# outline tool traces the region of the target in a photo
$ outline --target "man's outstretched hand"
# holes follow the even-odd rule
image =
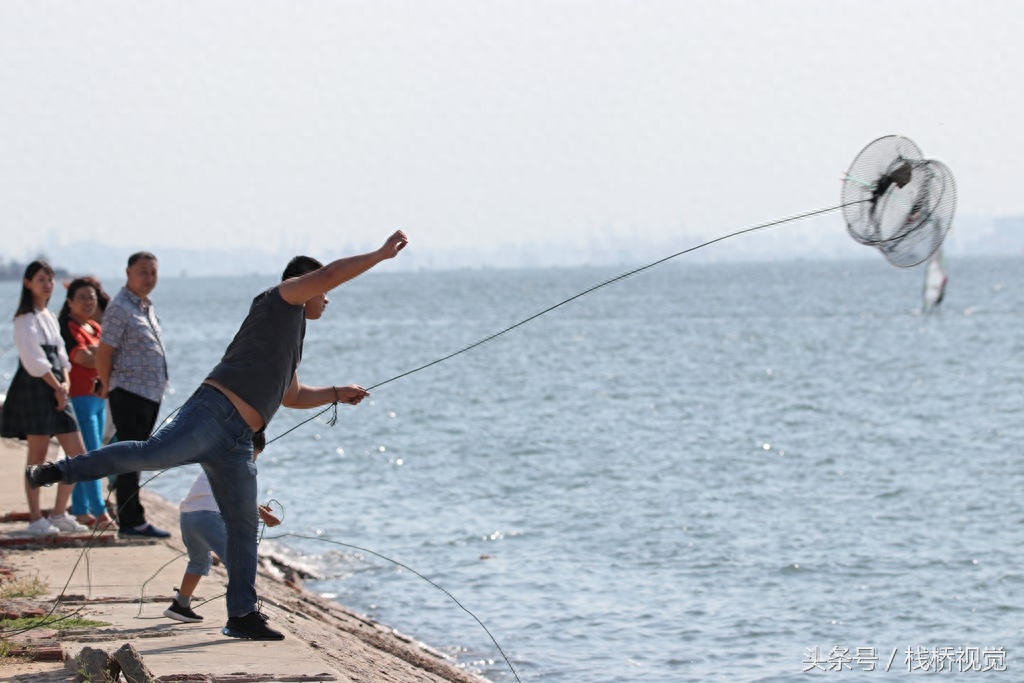
[[[398,230],[390,236],[382,247],[381,252],[385,259],[393,258],[408,244],[408,239],[402,230]]]

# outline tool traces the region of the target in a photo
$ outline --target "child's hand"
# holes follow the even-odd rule
[[[282,523],[280,519],[274,515],[270,507],[265,505],[258,505],[258,513],[260,517],[266,525],[268,527],[275,527]]]

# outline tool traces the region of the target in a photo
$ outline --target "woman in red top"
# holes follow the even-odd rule
[[[71,362],[69,395],[87,451],[92,451],[101,447],[106,418],[105,401],[94,393],[94,381],[98,375],[95,366],[95,350],[99,343],[102,328],[95,320],[101,290],[93,278],[77,278],[68,285],[67,298],[58,318],[62,336]],[[107,512],[100,481],[94,480],[76,485],[72,493],[72,513],[80,523],[104,528],[114,521]]]

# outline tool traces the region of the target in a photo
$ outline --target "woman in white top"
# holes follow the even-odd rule
[[[84,444],[68,398],[70,364],[56,318],[46,307],[54,288],[54,270],[44,261],[34,261],[26,268],[19,305],[14,318],[14,338],[19,357],[19,365],[9,388],[0,420],[0,433],[3,437],[26,439],[28,444],[28,464],[41,464],[45,460],[51,437],[55,436],[69,458],[84,453]],[[68,502],[74,486],[61,484],[58,488],[53,510],[48,519],[42,515],[39,490],[25,486],[31,522],[27,531],[33,535],[43,536],[66,532],[87,532],[88,528],[80,524],[67,514]]]

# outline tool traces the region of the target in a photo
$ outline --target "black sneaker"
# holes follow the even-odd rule
[[[169,532],[158,528],[151,524],[147,523],[142,529],[136,529],[132,527],[128,527],[120,528],[118,534],[118,538],[169,538],[172,534]]]
[[[179,621],[187,623],[194,623],[203,621],[204,617],[196,613],[189,607],[182,607],[176,600],[172,600],[171,605],[162,613],[167,617]]]
[[[30,465],[25,468],[25,477],[30,487],[34,489],[45,486],[50,486],[61,481],[62,477],[62,473],[54,463],[48,462],[41,465]]]
[[[260,612],[256,611],[241,617],[229,617],[226,625],[222,630],[222,634],[229,637],[254,640],[283,640],[284,636],[281,632],[274,630],[267,625],[267,617]]]

